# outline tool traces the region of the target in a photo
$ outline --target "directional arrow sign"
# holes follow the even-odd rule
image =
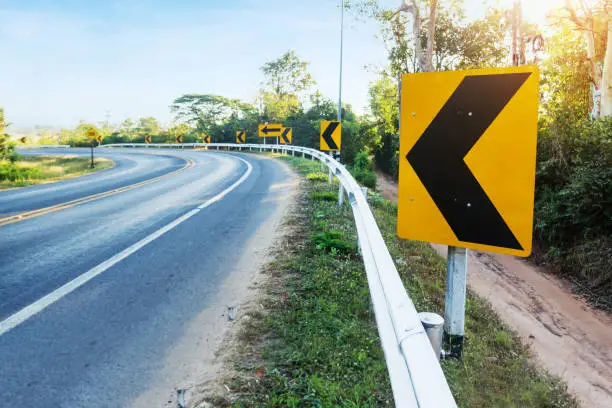
[[[145,143],[151,143],[151,137],[150,135],[146,135],[144,139]]]
[[[202,137],[203,144],[204,143],[211,143],[211,137],[207,135],[203,134]]]
[[[175,142],[178,143],[183,143],[183,136],[181,135],[176,135],[175,138]]]
[[[403,238],[524,256],[531,253],[538,105],[538,71],[532,67],[515,68],[410,74],[402,77],[402,95],[398,221],[398,235]]]
[[[259,137],[276,137],[281,135],[281,130],[282,132],[283,126],[280,124],[260,124],[258,125]]]
[[[280,144],[292,144],[292,129],[291,127],[287,127],[282,129],[280,140]]]
[[[244,131],[237,131],[236,134],[236,142],[237,144],[241,144],[246,142],[246,132]]]
[[[337,121],[321,121],[320,140],[320,150],[325,151],[339,151],[341,147],[341,122]]]
[[[96,137],[96,141],[99,143],[101,143],[103,139],[103,135],[99,134],[101,135],[99,135]]]

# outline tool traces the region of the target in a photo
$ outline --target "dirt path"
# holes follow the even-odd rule
[[[550,372],[562,378],[567,382],[569,389],[581,402],[584,407],[612,408],[612,315],[592,308],[581,298],[573,294],[565,282],[526,261],[511,256],[470,251],[468,267],[468,284],[475,293],[487,299],[505,322],[516,330],[533,351],[540,364]],[[397,185],[386,176],[378,174],[378,189],[385,199],[397,201]],[[446,247],[442,245],[432,245],[441,256],[446,257]]]

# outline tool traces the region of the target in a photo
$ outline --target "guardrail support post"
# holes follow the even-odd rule
[[[464,335],[465,305],[466,301],[467,261],[468,250],[464,248],[449,246],[447,256],[447,282],[445,298],[444,337],[444,341],[445,351],[452,357],[460,358],[462,354]]]
[[[368,187],[361,187],[362,192],[366,200],[367,202],[368,200]]]
[[[291,152],[292,150],[292,157],[295,157],[295,150],[292,149]]]
[[[427,312],[420,312],[418,314],[421,321],[429,339],[435,354],[439,361],[442,351],[442,345],[443,331],[444,319],[439,315],[435,313]]]
[[[331,165],[328,169],[328,183],[330,183],[331,184],[333,180],[333,176],[331,168]]]
[[[338,206],[342,206],[343,205],[344,195],[344,188],[342,184],[343,183],[339,183],[338,201]]]

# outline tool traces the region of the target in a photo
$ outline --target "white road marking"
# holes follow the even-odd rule
[[[11,330],[86,283],[156,239],[198,213],[203,209],[220,200],[236,188],[248,178],[252,171],[252,165],[245,160],[239,157],[233,156],[247,165],[247,171],[234,183],[223,191],[192,210],[161,228],[129,247],[55,290],[22,309],[0,322],[0,336]]]

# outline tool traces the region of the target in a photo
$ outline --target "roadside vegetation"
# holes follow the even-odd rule
[[[221,379],[229,391],[212,396],[207,400],[216,406],[317,407],[337,406],[358,407],[393,406],[393,399],[379,342],[362,261],[356,246],[356,234],[350,206],[337,206],[337,185],[327,184],[327,174],[319,172],[319,163],[296,158],[284,158],[304,176],[303,192],[292,219],[288,221],[290,232],[277,247],[281,248],[274,261],[263,268],[268,279],[257,307],[245,312],[238,335],[238,347],[228,359],[233,368],[231,377]],[[486,302],[470,293],[467,304],[465,357],[461,360],[443,360],[442,365],[456,400],[461,407],[577,407],[575,400],[567,394],[562,383],[535,368],[531,362],[528,350],[508,327],[504,326]],[[427,244],[397,239],[395,231],[397,206],[372,193],[369,198],[377,220],[406,287],[418,309],[443,313],[445,264]]]
[[[89,173],[106,169],[113,166],[113,162],[105,158],[96,158],[96,168],[90,169],[90,159],[85,157],[65,156],[23,156],[14,154],[9,160],[0,160],[0,190],[10,188],[21,187],[29,185],[51,182],[81,176]]]

